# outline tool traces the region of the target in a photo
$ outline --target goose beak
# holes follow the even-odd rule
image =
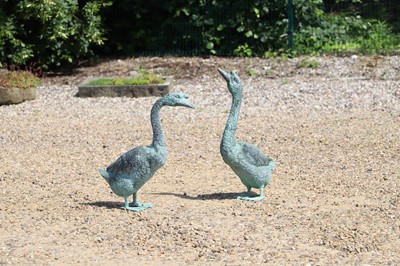
[[[229,81],[230,74],[223,70],[218,68],[218,70],[219,72],[226,81]]]
[[[189,100],[185,99],[183,100],[182,100],[177,104],[180,106],[182,106],[190,108],[195,108],[191,102]]]

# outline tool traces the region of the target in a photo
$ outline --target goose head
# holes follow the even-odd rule
[[[243,86],[242,88],[242,83],[240,79],[237,74],[233,71],[232,71],[229,73],[221,69],[218,69],[219,72],[222,76],[227,82],[228,88],[230,92],[232,95],[236,95],[238,96],[242,94]]]
[[[170,106],[182,106],[190,108],[194,108],[193,104],[187,99],[189,98],[186,94],[179,92],[174,92],[165,96],[163,101],[165,105]]]

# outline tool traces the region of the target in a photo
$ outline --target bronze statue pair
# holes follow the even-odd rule
[[[134,211],[140,211],[152,207],[151,203],[139,203],[137,200],[137,192],[155,173],[158,169],[164,165],[166,161],[166,143],[161,124],[159,115],[160,109],[164,106],[181,106],[194,108],[184,93],[171,93],[157,100],[153,106],[151,112],[151,121],[153,132],[153,137],[152,144],[148,146],[140,146],[132,149],[121,156],[105,170],[99,170],[101,174],[108,183],[115,194],[124,197],[125,204],[123,208]],[[225,163],[229,165],[238,176],[246,187],[248,191],[243,195],[237,198],[250,201],[258,201],[264,199],[264,190],[271,180],[272,172],[275,167],[275,162],[254,145],[236,141],[235,135],[241,106],[243,86],[241,80],[233,71],[228,73],[218,68],[219,72],[227,82],[228,89],[232,96],[232,104],[230,112],[223,134],[220,149],[221,154]],[[260,189],[260,195],[256,197],[251,197],[250,192],[251,188],[255,188]],[[129,204],[129,196],[133,194],[133,201]]]

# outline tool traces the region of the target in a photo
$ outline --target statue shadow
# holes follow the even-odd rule
[[[158,192],[160,193],[154,192],[156,193],[143,193],[146,194],[158,195],[167,196],[173,196],[178,197],[183,199],[196,200],[218,200],[235,199],[239,196],[244,194],[245,193],[241,192],[234,193],[236,192],[222,193],[224,192],[218,193],[200,194],[196,196],[192,196],[185,193],[179,194],[181,193],[163,192]],[[117,209],[123,207],[123,202],[113,201],[98,201],[94,202],[87,202],[81,203],[82,205],[98,207],[98,208]],[[251,192],[252,196],[257,196],[256,192]]]
[[[149,194],[160,195],[173,196],[185,199],[196,200],[220,200],[231,199],[235,199],[239,196],[244,194],[242,193],[216,193],[204,194],[200,194],[196,196],[191,196],[186,194],[186,193],[181,194],[179,193],[165,192],[161,192],[159,193],[146,193]],[[254,195],[258,195],[256,194],[254,193]]]
[[[123,203],[121,202],[102,201],[96,201],[98,202],[89,202],[81,203],[82,205],[91,206],[102,208],[113,209],[117,208],[121,208],[123,205]]]

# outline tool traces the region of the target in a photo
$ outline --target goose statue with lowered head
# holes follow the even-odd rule
[[[151,122],[153,133],[153,137],[151,145],[147,146],[140,146],[132,149],[122,155],[105,170],[98,169],[100,173],[110,186],[111,189],[116,195],[124,197],[124,208],[128,210],[139,211],[152,207],[151,203],[138,203],[137,198],[138,190],[154,175],[157,170],[165,164],[166,160],[166,141],[163,132],[160,119],[160,109],[164,106],[181,106],[194,108],[188,99],[188,96],[183,93],[174,92],[167,95],[157,100],[151,110]],[[133,195],[133,200],[131,204],[129,202],[129,195]]]
[[[227,82],[228,89],[232,96],[232,103],[229,115],[223,134],[222,140],[220,146],[220,152],[225,163],[228,164],[248,190],[243,196],[238,196],[239,199],[251,201],[259,201],[265,198],[264,194],[264,190],[271,180],[272,172],[275,168],[275,164],[273,160],[263,153],[260,149],[253,145],[237,141],[235,136],[237,127],[242,99],[243,87],[240,79],[234,71],[228,73],[221,69],[217,70]],[[254,188],[261,190],[259,196],[251,197],[251,189]]]

